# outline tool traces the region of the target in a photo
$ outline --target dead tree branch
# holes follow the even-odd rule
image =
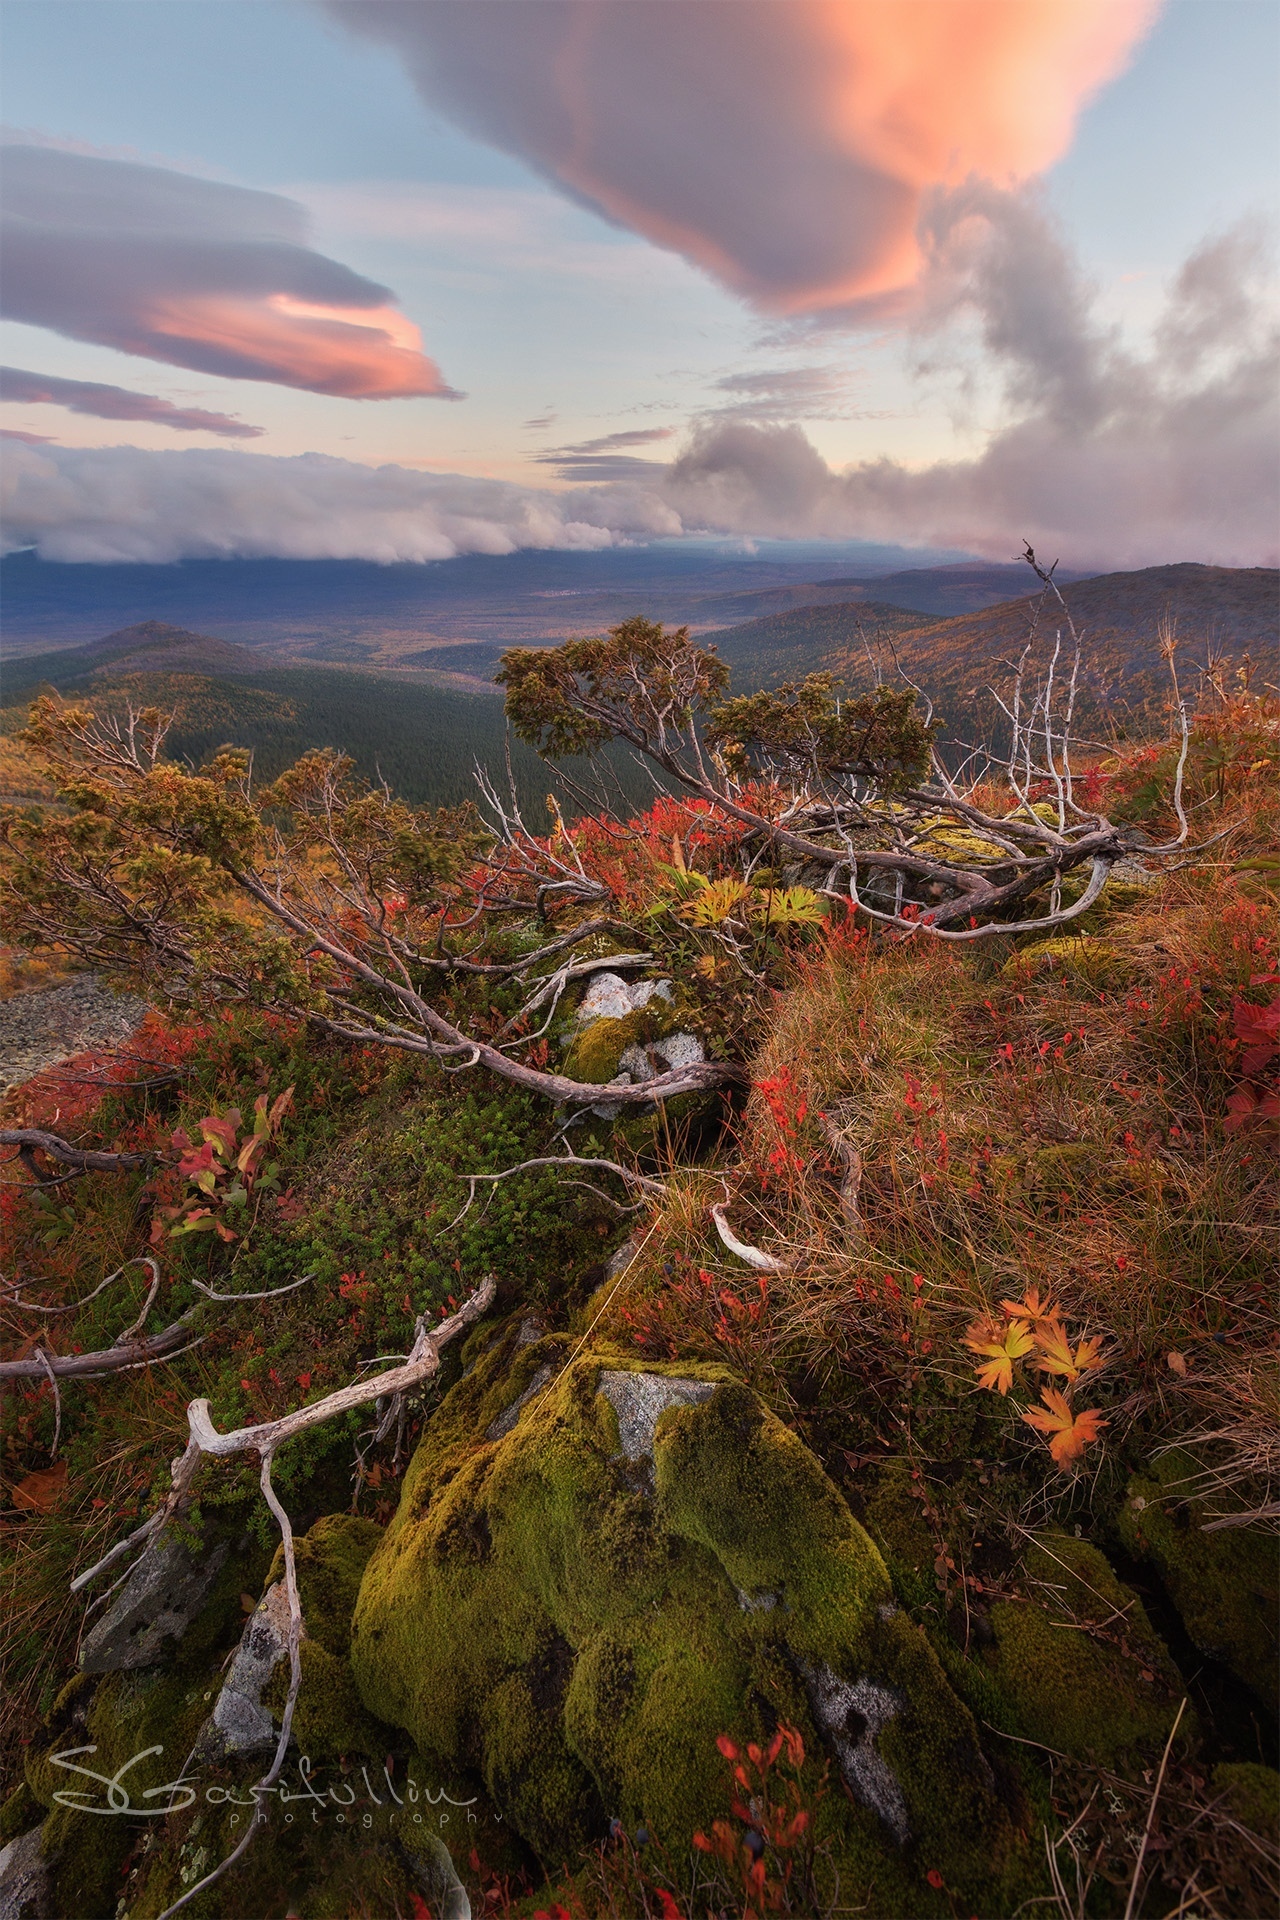
[[[413,1350],[406,1364],[339,1390],[315,1403],[271,1421],[223,1433],[213,1425],[207,1399],[194,1399],[187,1408],[190,1438],[183,1454],[171,1464],[171,1490],[154,1515],[139,1529],[71,1583],[77,1592],[135,1549],[144,1550],[191,1500],[195,1480],[206,1457],[225,1458],[243,1452],[255,1452],[260,1458],[260,1489],[281,1534],[289,1618],[290,1681],[273,1761],[254,1792],[255,1810],[249,1828],[231,1854],[167,1908],[159,1920],[168,1920],[215,1882],[244,1854],[266,1818],[266,1792],[277,1780],[285,1761],[301,1679],[302,1610],[297,1581],[292,1524],[272,1485],[271,1470],[277,1449],[296,1435],[388,1394],[394,1408],[401,1396],[421,1386],[440,1368],[439,1349],[477,1321],[489,1307],[496,1295],[496,1281],[491,1274],[463,1306],[430,1334],[421,1320]]]
[[[57,1184],[68,1176],[49,1176],[41,1172],[35,1157],[37,1152],[73,1170],[72,1177],[88,1171],[121,1173],[147,1170],[160,1162],[162,1157],[153,1152],[134,1153],[80,1150],[53,1133],[37,1128],[0,1128],[0,1146],[17,1146],[19,1157],[37,1185]]]
[[[160,1508],[134,1534],[118,1544],[96,1564],[75,1577],[70,1590],[79,1591],[135,1548],[140,1551],[189,1500],[191,1487],[206,1453],[224,1457],[240,1451],[270,1452],[295,1435],[383,1395],[413,1391],[439,1368],[439,1349],[481,1318],[495,1297],[496,1283],[490,1275],[456,1313],[445,1320],[428,1336],[422,1354],[401,1366],[352,1385],[279,1419],[220,1435],[211,1423],[207,1400],[197,1399],[188,1406],[190,1437],[184,1454],[171,1465],[171,1488]],[[80,1361],[104,1356],[77,1356]]]
[[[0,1381],[46,1378],[50,1371],[59,1378],[90,1378],[149,1364],[159,1359],[174,1357],[175,1351],[192,1342],[192,1308],[169,1327],[158,1333],[94,1352],[67,1356],[41,1354],[0,1363]]]

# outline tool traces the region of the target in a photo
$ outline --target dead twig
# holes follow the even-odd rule
[[[1184,1695],[1167,1739],[1153,1789],[1124,1913],[1123,1920],[1133,1920],[1140,1889],[1142,1871],[1156,1809],[1173,1743],[1188,1702]]]

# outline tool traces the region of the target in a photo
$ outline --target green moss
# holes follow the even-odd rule
[[[1280,1772],[1257,1763],[1223,1763],[1214,1768],[1211,1785],[1214,1793],[1222,1796],[1229,1810],[1242,1825],[1274,1842],[1280,1823]]]
[[[1232,1528],[1206,1533],[1202,1524],[1211,1516],[1201,1501],[1187,1498],[1186,1484],[1198,1469],[1188,1455],[1174,1451],[1153,1462],[1145,1474],[1133,1478],[1117,1524],[1127,1550],[1155,1567],[1193,1642],[1203,1652],[1219,1660],[1258,1693],[1271,1711],[1280,1687],[1276,1624],[1280,1602],[1280,1561],[1274,1535],[1260,1529]]]
[[[1041,1538],[1027,1554],[1026,1569],[1032,1597],[1027,1602],[999,1602],[990,1610],[996,1645],[991,1664],[997,1683],[1012,1708],[1014,1728],[1023,1736],[1076,1758],[1115,1768],[1160,1748],[1176,1715],[1182,1691],[1177,1672],[1135,1594],[1119,1582],[1102,1554],[1088,1542],[1057,1534]]]
[[[872,1809],[837,1793],[824,1802],[823,1831],[840,1861],[843,1885],[875,1890],[880,1912],[914,1914],[931,1910],[922,1861],[1002,1911],[1004,1878],[1020,1855],[1021,1836],[994,1791],[972,1721],[918,1630],[893,1607],[885,1563],[813,1456],[746,1388],[719,1369],[680,1363],[640,1368],[628,1355],[579,1356],[538,1392],[504,1438],[485,1441],[486,1425],[557,1346],[548,1340],[518,1348],[510,1324],[471,1347],[469,1372],[440,1406],[406,1486],[399,1513],[368,1564],[357,1609],[350,1658],[363,1701],[378,1718],[405,1729],[440,1778],[479,1777],[486,1794],[546,1864],[557,1865],[615,1813],[684,1852],[693,1828],[724,1815],[729,1784],[715,1737],[757,1738],[785,1719],[821,1754],[804,1675],[823,1667],[886,1687],[897,1705],[881,1749],[900,1781],[913,1839],[903,1853]],[[716,1390],[700,1402],[667,1409],[656,1423],[652,1460],[623,1458],[615,1410],[597,1388],[601,1368],[700,1379]]]
[[[1057,970],[1065,971],[1090,985],[1100,984],[1123,973],[1126,967],[1126,957],[1122,949],[1113,942],[1090,935],[1078,935],[1040,940],[1019,949],[1005,962],[1003,972],[1036,975]],[[1107,897],[1112,906],[1119,904],[1118,895],[1109,886]]]
[[[653,1024],[646,1008],[619,1019],[604,1018],[591,1022],[576,1037],[565,1055],[563,1070],[568,1077],[593,1084],[606,1084],[618,1074],[622,1055],[630,1045],[652,1036],[647,1030]]]
[[[48,1809],[42,1849],[51,1867],[59,1913],[74,1914],[78,1920],[113,1920],[119,1895],[121,1867],[138,1837],[135,1823],[125,1818],[97,1817],[54,1799],[55,1794],[85,1794],[87,1804],[106,1805],[106,1780],[119,1777],[133,1804],[146,1807],[145,1792],[175,1779],[207,1712],[211,1695],[200,1674],[153,1669],[76,1677],[61,1693],[40,1740],[28,1751],[27,1780],[35,1798]],[[61,1765],[54,1756],[86,1748]],[[71,1770],[89,1768],[97,1780]]]
[[[349,1651],[351,1620],[366,1564],[382,1535],[382,1528],[370,1520],[349,1514],[324,1515],[295,1544],[295,1567],[307,1637],[335,1657],[343,1660]],[[278,1548],[267,1577],[266,1585],[283,1576],[283,1548]]]
[[[24,1779],[19,1783],[0,1808],[0,1848],[39,1824],[44,1815],[45,1809],[37,1799]]]
[[[885,1560],[898,1602],[913,1609],[921,1609],[935,1602],[938,1595],[932,1566],[938,1549],[921,1515],[918,1501],[912,1498],[909,1470],[905,1463],[890,1462],[869,1479],[864,1501],[864,1524]]]
[[[574,1034],[564,1058],[563,1070],[568,1076],[594,1084],[606,1084],[618,1074],[622,1055],[630,1045],[651,1042],[674,1030],[678,1022],[675,1004],[662,995],[654,995],[646,1005],[620,1018],[603,1018],[592,1021]]]
[[[318,1642],[307,1638],[300,1647],[301,1679],[292,1728],[298,1750],[316,1761],[331,1760],[356,1752],[378,1759],[387,1752],[388,1731],[367,1712],[356,1689],[346,1659],[334,1655]],[[261,1697],[278,1724],[282,1719],[290,1677],[288,1662],[279,1663]]]
[[[789,1642],[801,1653],[841,1645],[855,1661],[861,1658],[867,1622],[891,1596],[891,1585],[881,1557],[813,1455],[745,1386],[732,1382],[703,1404],[666,1412],[659,1421],[655,1454],[659,1510],[669,1529],[713,1552],[736,1590],[751,1598],[777,1592],[786,1604]]]

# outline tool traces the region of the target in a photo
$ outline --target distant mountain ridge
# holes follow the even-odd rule
[[[1271,568],[1235,569],[1180,562],[1167,566],[1098,576],[1064,585],[1062,594],[1082,636],[1088,694],[1094,706],[1115,699],[1140,704],[1155,693],[1162,680],[1161,630],[1174,631],[1184,661],[1202,664],[1208,652],[1235,656],[1275,649],[1280,636],[1280,572]],[[831,670],[854,684],[865,683],[872,671],[864,639],[874,638],[867,604],[851,602],[803,609],[701,635],[734,670],[735,682],[772,685],[820,670]],[[1028,595],[947,619],[875,623],[883,640],[891,640],[905,671],[935,698],[969,700],[1006,659],[1019,653],[1030,631],[1037,596]],[[1052,601],[1041,614],[1041,656],[1063,622]],[[891,672],[893,661],[885,647],[880,664]]]
[[[270,652],[283,661],[388,666],[442,646],[552,643],[575,634],[599,632],[637,614],[704,632],[807,606],[871,599],[941,618],[1004,600],[1016,593],[1022,576],[1015,565],[969,561],[883,570],[870,565],[840,571],[839,549],[819,560],[771,559],[639,549],[592,554],[535,553],[467,558],[421,566],[327,561],[191,561],[168,566],[57,565],[20,552],[0,561],[7,659],[94,644],[102,633],[157,622]]]

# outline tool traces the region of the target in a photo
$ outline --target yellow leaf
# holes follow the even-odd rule
[[[744,883],[730,879],[722,879],[706,886],[692,899],[678,909],[680,916],[695,926],[708,927],[718,926],[731,918],[753,890]]]
[[[827,903],[813,890],[802,885],[768,893],[759,899],[754,909],[769,926],[819,924],[827,917]]]
[[[1053,1388],[1045,1388],[1041,1395],[1046,1407],[1028,1409],[1021,1417],[1039,1432],[1049,1437],[1049,1452],[1061,1469],[1070,1461],[1079,1458],[1088,1446],[1098,1439],[1100,1432],[1108,1423],[1095,1409],[1085,1409],[1076,1415],[1062,1394]]]
[[[1037,1288],[1029,1288],[1021,1301],[1001,1301],[1002,1310],[1014,1320],[1033,1324],[1056,1319],[1059,1311],[1050,1298],[1041,1302]]]
[[[1186,1377],[1188,1370],[1188,1365],[1184,1354],[1175,1350],[1167,1353],[1167,1363],[1171,1371],[1180,1377]]]
[[[969,1329],[965,1344],[975,1354],[989,1357],[975,1370],[979,1385],[1006,1395],[1012,1383],[1013,1362],[1032,1350],[1034,1343],[1029,1332],[1017,1325],[1003,1327],[991,1322],[978,1322]]]
[[[1036,1326],[1034,1337],[1042,1355],[1034,1362],[1040,1370],[1059,1375],[1070,1381],[1077,1379],[1081,1373],[1098,1364],[1102,1343],[1098,1337],[1082,1341],[1073,1352],[1071,1341],[1061,1320],[1056,1317]]]

